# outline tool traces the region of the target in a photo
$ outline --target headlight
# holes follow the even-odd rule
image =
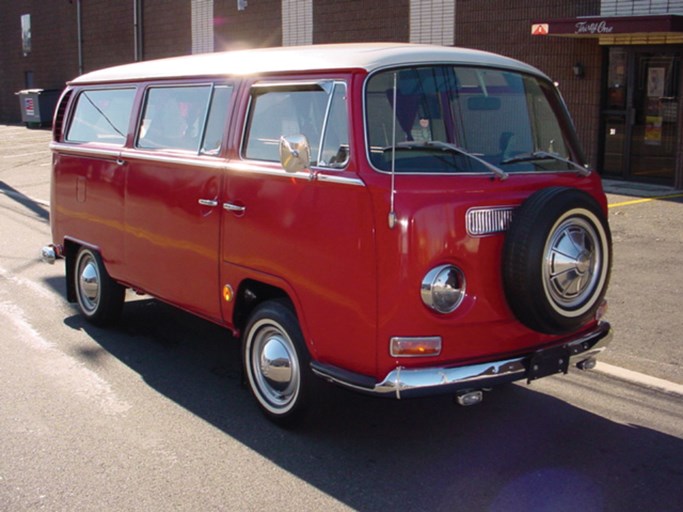
[[[440,313],[446,314],[453,312],[461,303],[465,295],[466,286],[464,273],[457,267],[450,265],[441,265],[429,271],[425,276],[422,282],[421,289],[421,296],[424,303],[429,307]]]

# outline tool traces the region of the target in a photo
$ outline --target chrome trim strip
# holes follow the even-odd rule
[[[363,376],[354,380],[341,378],[342,372],[331,372],[324,365],[312,364],[312,370],[318,376],[341,385],[361,392],[400,399],[415,396],[424,396],[474,388],[479,389],[502,383],[523,379],[528,374],[528,364],[535,351],[525,355],[501,360],[481,363],[459,367],[437,367],[408,369],[400,366],[391,371],[381,382],[377,382],[371,387],[366,387],[357,383],[363,380]],[[579,362],[601,353],[612,339],[611,325],[607,322],[601,322],[595,329],[577,338],[562,342],[550,348],[564,347],[570,350],[570,362]]]
[[[127,149],[122,151],[120,157],[125,160],[139,160],[151,162],[156,162],[168,164],[185,165],[196,167],[215,169],[226,169],[226,163],[223,159],[216,157],[199,156],[195,153],[191,153],[187,155],[175,155],[166,153],[162,154],[155,154]]]
[[[291,173],[287,173],[280,167],[275,168],[258,166],[242,162],[231,162],[226,165],[228,170],[245,173],[250,173],[278,177],[290,179],[291,178],[308,181],[312,180],[310,171],[303,171]],[[323,182],[365,187],[365,182],[358,178],[354,178],[343,176],[336,174],[327,174],[315,167],[313,179]]]
[[[118,158],[122,150],[119,146],[115,149],[107,149],[99,147],[96,148],[74,144],[62,143],[52,141],[49,145],[49,149],[53,151],[62,153],[98,157]]]
[[[511,222],[513,213],[517,206],[501,206],[499,207],[473,207],[468,209],[466,213],[466,229],[469,236],[476,237],[485,236],[507,231]]]
[[[358,178],[352,178],[329,174],[317,173],[317,180],[323,182],[335,183],[345,185],[365,187],[365,182]]]
[[[194,154],[186,155],[154,154],[127,149],[114,149],[94,148],[62,143],[52,142],[49,146],[51,150],[63,153],[87,156],[113,158],[148,161],[222,170],[230,170],[286,178],[293,178],[307,181],[311,181],[311,173],[307,171],[292,173],[287,173],[281,168],[260,167],[240,162],[227,162],[223,159],[216,157],[198,156]],[[322,182],[333,183],[345,185],[365,187],[364,181],[359,178],[355,178],[317,171],[315,171],[315,179]]]

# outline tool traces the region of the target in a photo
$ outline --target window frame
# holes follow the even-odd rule
[[[396,67],[388,67],[376,70],[365,78],[363,89],[363,126],[366,158],[369,165],[374,171],[384,174],[391,174],[391,169],[384,169],[376,165],[373,159],[369,118],[369,106],[368,97],[371,91],[369,87],[373,79],[380,75],[412,69],[434,67],[439,67],[486,70],[517,75],[523,80],[530,79],[536,82],[549,107],[550,111],[554,114],[570,159],[582,165],[586,162],[584,155],[576,136],[571,117],[561,96],[556,86],[541,76],[529,72],[501,67],[459,63],[421,63],[419,64],[408,64]],[[487,172],[473,171],[446,172],[426,169],[418,171],[410,170],[395,171],[403,175],[475,176],[484,176]],[[530,170],[514,171],[514,174],[529,174],[575,172],[573,167],[567,165],[567,169]],[[532,108],[527,101],[527,114],[535,143],[537,128],[531,120]],[[452,117],[456,114],[452,110],[444,113]],[[461,121],[453,118],[451,121],[454,125]],[[397,122],[397,135],[401,131]],[[525,96],[527,92],[525,87]]]
[[[347,168],[350,160],[350,154],[351,136],[350,132],[351,122],[349,111],[348,93],[349,87],[346,80],[339,78],[322,78],[314,80],[307,79],[295,80],[264,80],[251,84],[243,125],[242,134],[239,149],[239,156],[243,160],[273,164],[280,164],[280,160],[268,160],[251,157],[247,155],[250,133],[253,125],[252,121],[254,116],[256,100],[259,96],[273,92],[300,92],[321,90],[327,93],[325,109],[321,126],[320,137],[317,141],[317,150],[315,156],[315,163],[310,164],[311,168],[317,168],[332,171],[342,171]],[[349,145],[348,155],[344,162],[343,166],[338,167],[327,165],[320,165],[320,159],[327,134],[329,119],[336,88],[340,86],[344,88],[344,109],[346,117],[346,133]]]
[[[138,116],[134,133],[132,144],[133,149],[141,151],[166,152],[189,154],[196,156],[218,156],[225,150],[226,134],[228,127],[229,120],[232,114],[232,107],[237,86],[233,81],[194,81],[192,82],[182,82],[164,83],[158,82],[146,84],[142,92]],[[205,103],[201,109],[199,128],[196,147],[191,148],[173,147],[145,147],[140,145],[141,134],[149,102],[151,91],[163,89],[199,89],[209,88]],[[224,87],[229,90],[229,96],[226,106],[222,126],[221,142],[219,148],[214,151],[206,151],[204,147],[209,119],[214,104],[215,92],[218,87]]]

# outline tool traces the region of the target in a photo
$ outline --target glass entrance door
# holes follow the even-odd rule
[[[673,184],[678,134],[677,122],[679,105],[678,84],[680,61],[680,52],[667,50],[612,47],[609,51],[608,84],[603,113],[604,136],[603,145],[603,171],[604,175]]]

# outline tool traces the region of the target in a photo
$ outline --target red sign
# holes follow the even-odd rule
[[[549,25],[545,23],[542,23],[538,24],[533,24],[532,27],[531,31],[532,35],[539,36],[539,35],[543,36],[548,35],[549,31]]]

